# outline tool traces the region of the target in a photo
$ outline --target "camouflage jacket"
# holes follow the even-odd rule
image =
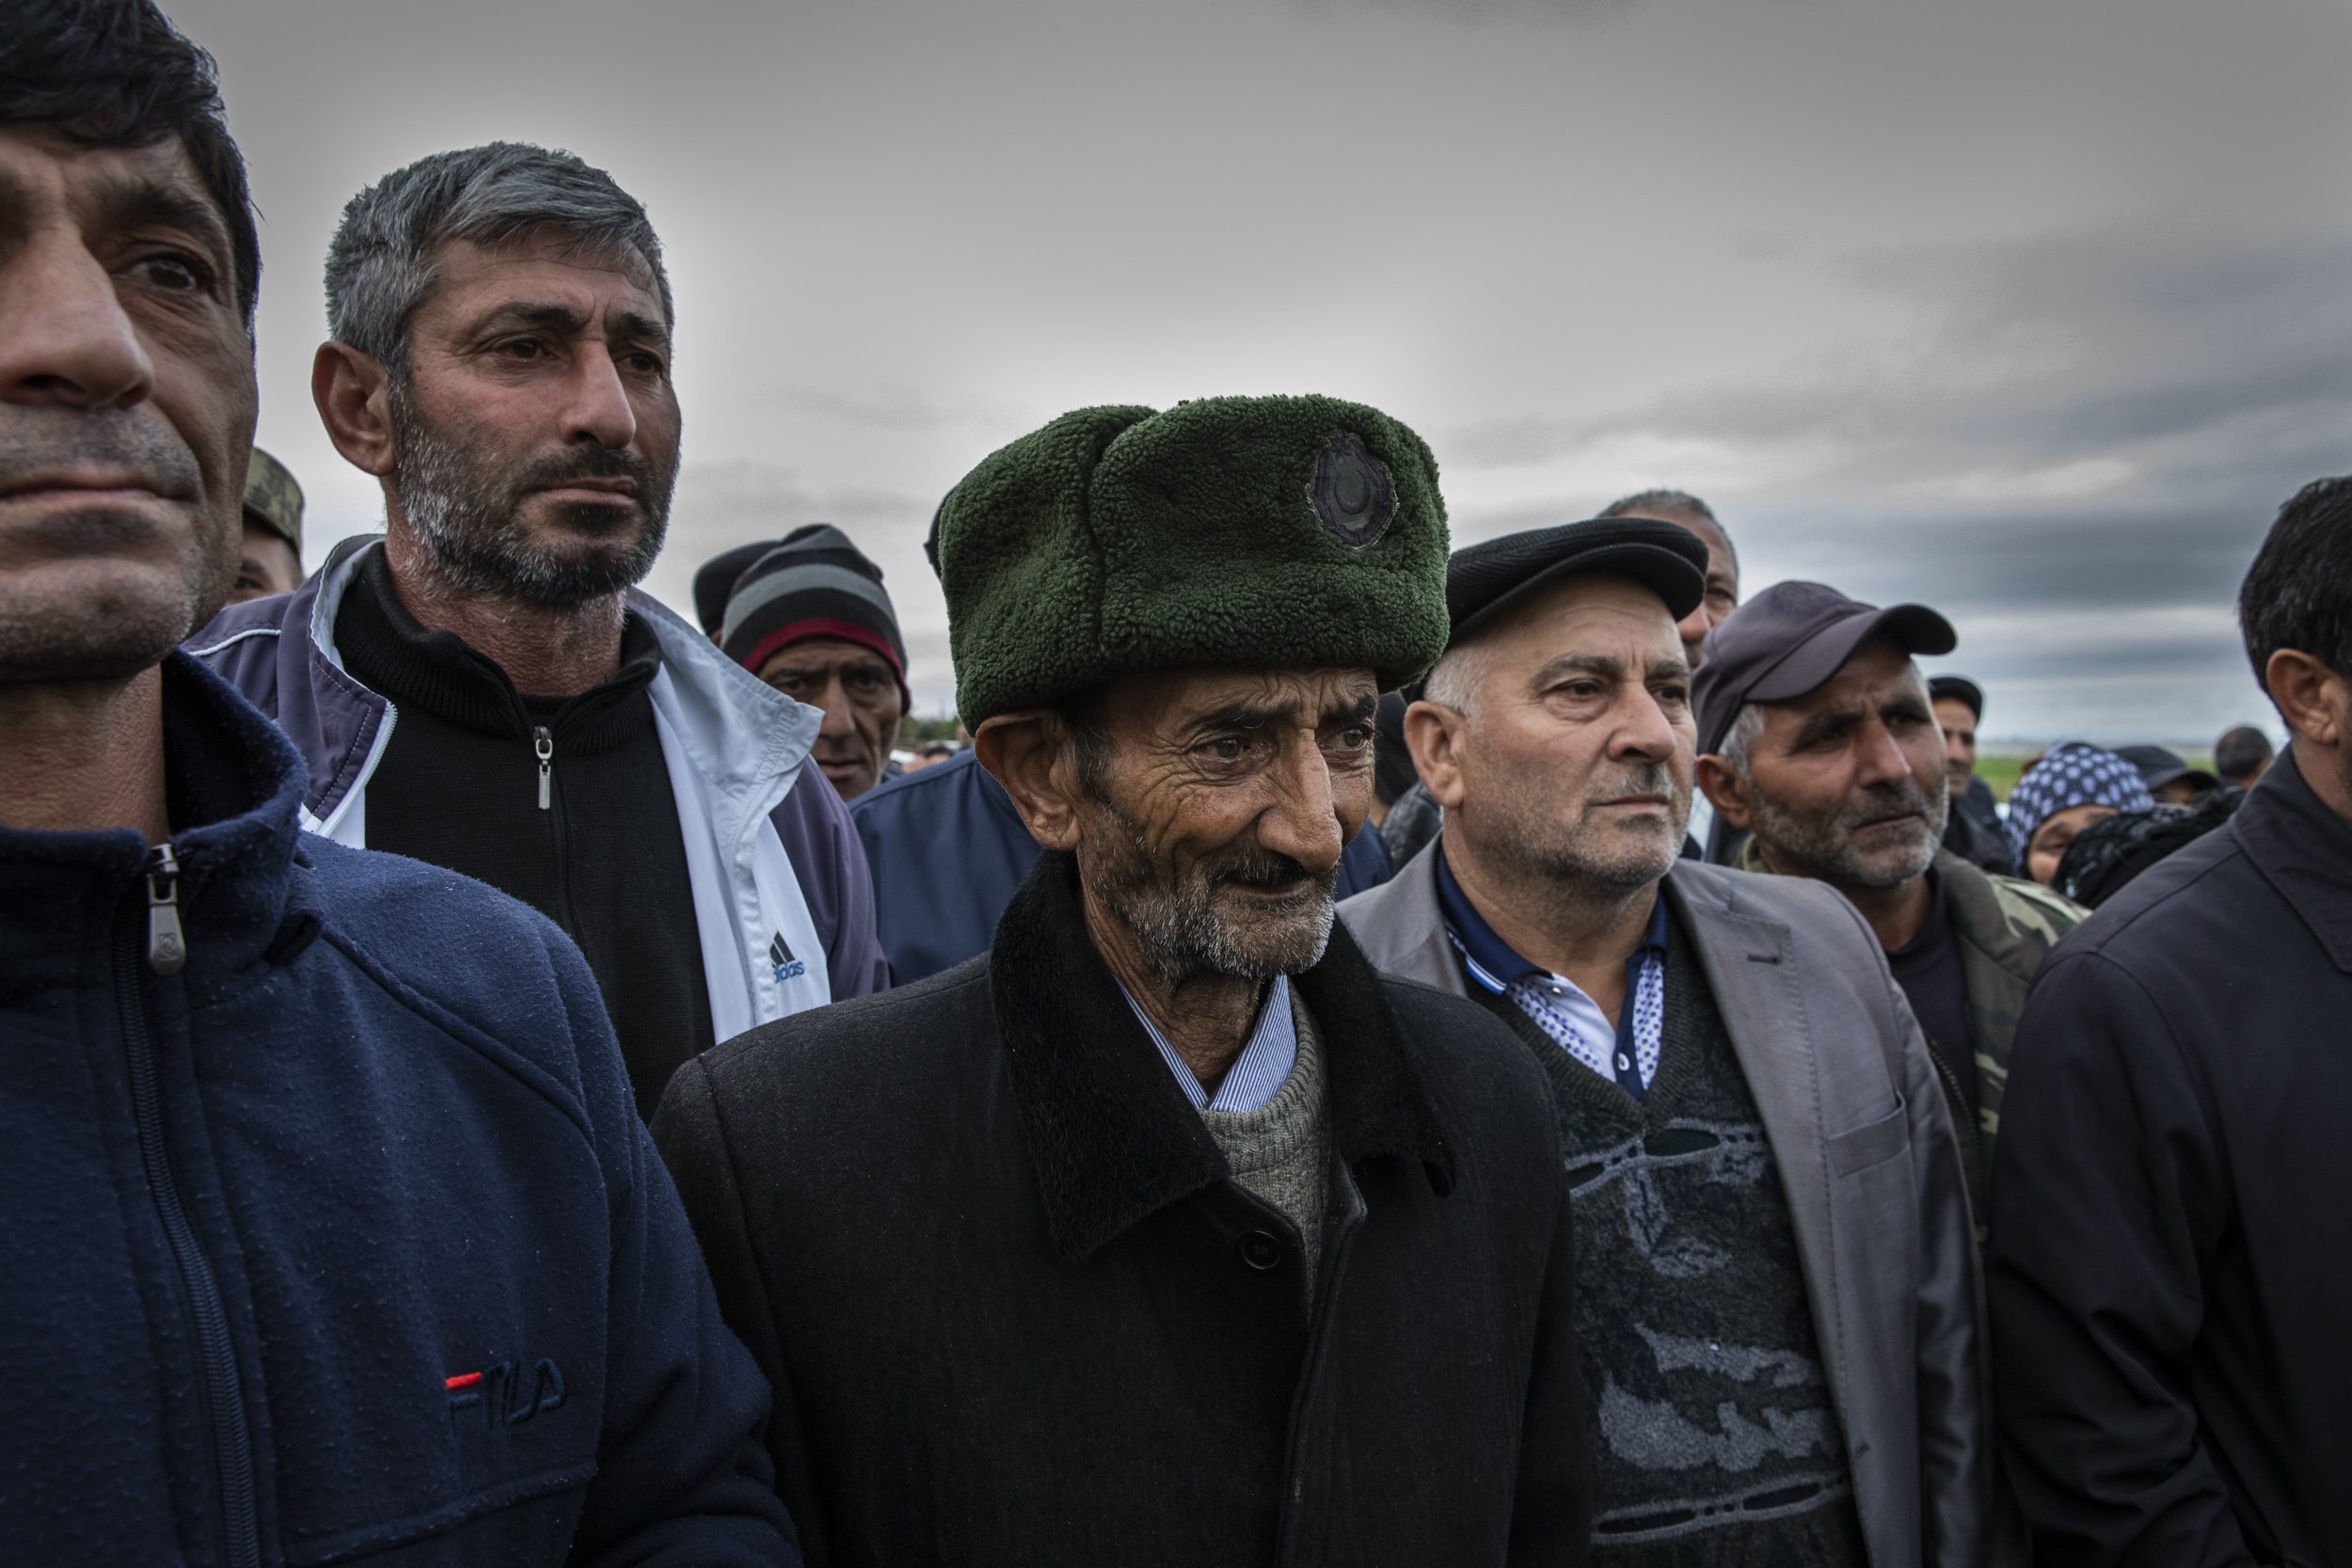
[[[1945,891],[1947,912],[1959,938],[1979,1083],[1978,1138],[1960,1143],[1972,1200],[1980,1228],[1989,1197],[1989,1177],[2017,1025],[2032,978],[2053,948],[2089,914],[2087,911],[2036,882],[1987,873],[1947,850],[1939,850],[1933,863]],[[1748,840],[1738,861],[1740,870],[1770,874],[1754,839]],[[1959,1116],[1963,1101],[1949,1069],[1937,1061],[1950,1108]]]

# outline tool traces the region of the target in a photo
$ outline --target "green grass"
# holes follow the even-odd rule
[[[1987,783],[1996,800],[2006,800],[2013,789],[2026,763],[2040,755],[2043,748],[2037,747],[2030,750],[1994,752],[1980,751],[1977,762],[1976,774]],[[2190,767],[2210,771],[2213,765],[2210,752],[2188,751],[2179,753]]]

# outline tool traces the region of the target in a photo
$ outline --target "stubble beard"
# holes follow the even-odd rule
[[[1583,816],[1574,825],[1564,825],[1560,813],[1527,794],[1509,795],[1516,806],[1509,816],[1480,836],[1483,854],[1513,867],[1534,885],[1556,884],[1571,889],[1627,894],[1662,879],[1679,853],[1690,809],[1690,785],[1676,780],[1666,764],[1641,765],[1587,786]],[[1671,801],[1663,830],[1650,838],[1622,831],[1605,832],[1593,827],[1589,814],[1602,802],[1631,794],[1661,794]]]
[[[20,550],[43,534],[57,542],[53,558],[61,571],[77,559],[91,562],[104,578],[96,592],[47,593],[37,588],[40,571],[0,574],[0,684],[122,680],[158,663],[220,608],[235,577],[235,550],[199,501],[186,536],[155,566],[134,572],[105,549],[107,539],[148,529],[99,505],[11,531]],[[167,493],[201,495],[201,476],[195,454],[153,415],[133,410],[57,412],[55,416],[20,409],[0,428],[0,478],[53,466],[101,465],[127,468]]]
[[[1172,985],[1206,974],[1263,981],[1313,968],[1325,952],[1335,919],[1336,867],[1316,878],[1292,858],[1246,842],[1236,843],[1180,872],[1161,862],[1139,824],[1110,801],[1103,803],[1110,832],[1081,852],[1089,892],[1134,934],[1145,960],[1162,981]],[[1218,888],[1232,882],[1271,883],[1304,879],[1298,893],[1272,901],[1259,900],[1258,919],[1234,920],[1219,908]]]
[[[512,599],[542,609],[571,610],[618,594],[644,578],[664,544],[675,473],[675,462],[661,467],[625,451],[584,449],[506,472],[457,440],[447,438],[415,406],[408,389],[396,384],[387,397],[397,453],[394,478],[405,515],[426,549],[443,584],[462,593]],[[535,534],[520,516],[530,494],[567,480],[628,478],[636,483],[635,505],[586,503],[560,508],[561,534],[553,539]]]
[[[1898,887],[1928,870],[1947,829],[1951,801],[1949,789],[1926,790],[1913,778],[1899,784],[1874,785],[1851,799],[1833,816],[1809,816],[1785,810],[1760,791],[1753,790],[1756,834],[1778,867],[1837,886],[1876,889]],[[1906,811],[1918,812],[1923,819],[1914,839],[1869,854],[1857,847],[1854,836],[1862,823]]]

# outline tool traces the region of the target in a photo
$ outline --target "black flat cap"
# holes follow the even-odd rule
[[[1448,561],[1446,594],[1451,623],[1448,646],[1454,646],[1502,616],[1536,589],[1572,575],[1607,575],[1627,578],[1658,594],[1672,618],[1679,621],[1698,606],[1704,597],[1707,547],[1694,533],[1675,524],[1639,517],[1588,520],[1513,533],[1458,550]]]
[[[1855,601],[1823,584],[1787,580],[1771,587],[1735,610],[1709,632],[1692,686],[1701,755],[1717,752],[1741,708],[1748,704],[1793,700],[1813,691],[1836,675],[1865,641],[1876,637],[1890,640],[1911,656],[1947,654],[1958,644],[1955,631],[1943,616],[1923,605],[1904,604],[1882,609]]]
[[[1978,720],[1981,721],[1984,706],[1984,696],[1980,687],[1967,677],[1951,674],[1940,674],[1930,678],[1929,689],[1931,701],[1956,700],[1967,706]]]

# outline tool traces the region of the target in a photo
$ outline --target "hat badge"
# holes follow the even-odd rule
[[[1323,529],[1340,543],[1355,549],[1369,546],[1383,535],[1396,515],[1397,503],[1392,480],[1386,467],[1368,452],[1359,436],[1343,431],[1332,436],[1319,458],[1309,498]]]

